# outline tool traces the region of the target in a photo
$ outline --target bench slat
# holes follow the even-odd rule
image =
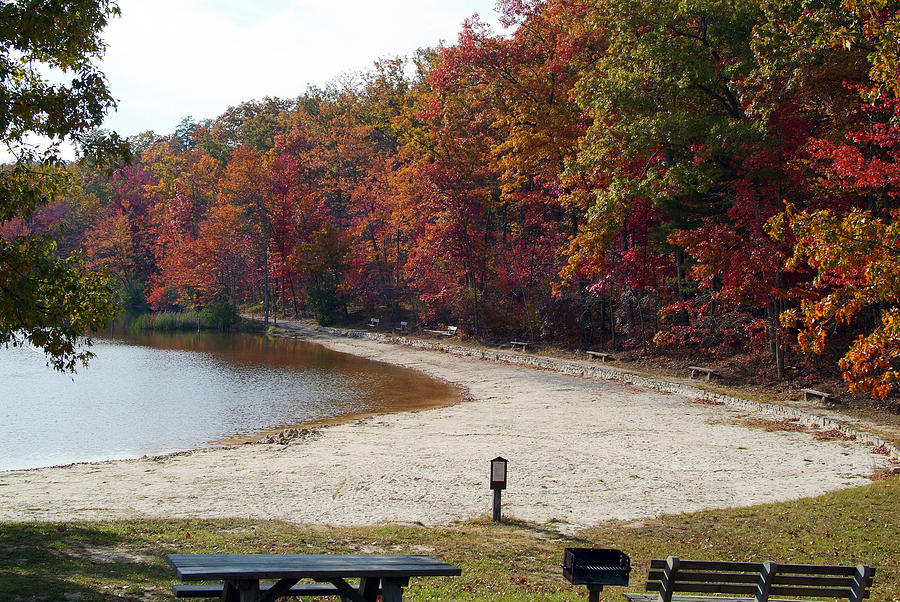
[[[812,575],[839,575],[854,576],[857,570],[856,566],[828,565],[779,564],[779,571],[785,573],[794,573]],[[876,570],[871,567],[871,575],[874,576]]]
[[[732,594],[740,594],[748,596],[753,596],[756,592],[756,584],[714,583],[682,583],[677,576],[671,587],[673,592],[721,593]],[[661,587],[661,582],[647,582],[646,587],[646,591],[659,591]]]
[[[755,594],[757,590],[757,585],[723,582],[719,583],[701,582],[681,582],[679,574],[672,586],[672,591],[683,593],[709,593],[738,594],[750,596]],[[770,590],[770,594],[784,596],[798,596],[844,598],[849,598],[851,593],[851,587],[822,587],[778,586],[773,585]],[[662,585],[660,581],[646,582],[646,591],[659,591]],[[863,597],[870,598],[870,592],[867,587]]]
[[[692,560],[681,560],[680,565],[681,569],[686,570],[702,570],[755,572],[758,573],[762,570],[762,563],[726,561]],[[666,559],[652,559],[650,567],[657,569],[663,569],[666,565]]]
[[[834,598],[849,598],[852,592],[850,588],[807,587],[777,586],[773,586],[771,589],[772,594],[777,595],[792,596],[829,597]],[[867,590],[862,597],[869,597],[870,593]]]
[[[756,584],[759,578],[759,572],[755,573],[739,572],[700,572],[685,570],[679,570],[677,577],[677,581],[692,582],[714,582],[731,583]],[[663,571],[653,570],[648,575],[648,581],[658,582],[662,581]]]
[[[776,574],[773,583],[777,585],[808,586],[813,586],[818,585],[830,587],[851,588],[854,584],[856,580],[852,577],[818,575],[820,576],[786,575],[782,575]]]
[[[723,571],[762,572],[762,563],[728,561],[696,560],[680,560],[681,570],[698,571]],[[837,565],[780,564],[778,564],[778,574],[791,573],[809,575],[827,575],[856,576],[857,566]],[[666,565],[666,559],[651,559],[650,569],[663,569]],[[872,567],[870,576],[874,577],[876,569]]]
[[[741,597],[713,596],[687,596],[673,595],[670,602],[755,602],[755,598]],[[656,602],[658,599],[658,594],[649,594],[643,593],[625,592],[623,595],[633,602]],[[781,601],[771,600],[768,602],[802,602],[800,601]]]
[[[755,598],[751,597],[709,596],[698,596],[672,595],[672,602],[755,602]],[[633,602],[656,602],[658,599],[658,593],[623,592],[624,596]],[[769,598],[768,602],[811,602],[807,600],[803,600],[779,598]]]
[[[820,575],[784,574],[780,572],[781,566],[779,565],[779,571],[773,576],[772,583],[780,585],[823,585],[831,587],[852,587],[855,582],[854,576]],[[700,582],[709,581],[733,583],[756,583],[759,578],[759,573],[741,572],[702,572],[681,570],[678,574],[677,580],[688,582]],[[648,574],[648,581],[660,582],[664,573],[660,570],[651,570]]]

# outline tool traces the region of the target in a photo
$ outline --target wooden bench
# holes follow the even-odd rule
[[[528,348],[529,343],[520,341],[510,341],[510,343],[509,343],[513,350],[514,350],[518,347],[520,347],[523,352],[527,351],[527,346]]]
[[[380,319],[376,318],[371,318],[369,323],[367,325],[368,328],[377,328],[380,324]]]
[[[590,351],[586,351],[586,353],[592,360],[599,359],[603,362],[615,359],[611,353],[605,352]]]
[[[702,367],[696,366],[688,366],[688,368],[691,372],[690,375],[690,379],[695,379],[698,373],[706,373],[706,380],[710,381],[713,376],[721,376],[718,370],[711,368]]]
[[[809,396],[813,396],[819,398],[823,401],[827,401],[829,399],[834,397],[834,395],[829,393],[816,390],[812,389],[805,388],[800,390],[803,394],[803,400],[804,402],[808,401]]]
[[[449,326],[446,331],[432,330],[424,330],[424,332],[436,334],[440,334],[446,336],[454,336],[457,334],[458,328],[457,326]]]
[[[869,597],[875,569],[865,565],[852,566],[779,564],[769,561],[761,563],[720,561],[684,560],[671,556],[666,559],[651,559],[645,590],[652,593],[623,593],[632,602],[757,602],[793,600],[812,597],[842,599],[857,602]],[[685,592],[704,595],[673,595]]]
[[[224,583],[206,585],[174,585],[173,590],[176,598],[221,598],[223,591]],[[313,584],[297,584],[293,586],[282,595],[287,596],[306,597],[323,596],[338,596],[342,594],[337,587],[330,583],[315,583]],[[260,592],[268,592],[275,584],[260,584]]]
[[[394,327],[393,331],[407,331],[408,329],[408,322],[406,321],[401,321],[398,326]]]

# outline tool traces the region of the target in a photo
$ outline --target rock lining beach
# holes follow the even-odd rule
[[[663,514],[789,500],[868,483],[875,471],[890,468],[890,459],[855,441],[819,440],[809,433],[742,427],[747,412],[697,401],[691,396],[649,390],[617,381],[581,377],[358,338],[346,338],[306,328],[296,334],[332,349],[419,370],[463,388],[465,400],[449,407],[382,415],[317,429],[314,436],[296,437],[279,443],[218,447],[164,456],[0,473],[0,521],[110,520],[124,518],[250,518],[337,525],[363,525],[386,522],[438,525],[486,515],[492,501],[487,481],[489,460],[499,454],[509,459],[509,489],[503,494],[503,514],[570,532],[610,519],[631,520]]]

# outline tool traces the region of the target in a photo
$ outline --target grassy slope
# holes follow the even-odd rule
[[[894,477],[863,487],[794,502],[663,517],[626,524],[610,522],[582,532],[578,538],[563,537],[544,526],[521,523],[494,525],[483,519],[443,528],[401,526],[334,528],[295,525],[276,521],[217,520],[213,521],[130,521],[99,523],[66,523],[0,524],[0,599],[85,599],[171,599],[171,586],[175,580],[162,555],[169,553],[259,552],[264,553],[429,553],[463,568],[461,578],[414,578],[405,600],[585,600],[587,591],[564,582],[559,566],[564,546],[614,547],[625,550],[633,558],[632,591],[641,589],[649,558],[673,554],[688,558],[779,560],[787,562],[871,564],[878,568],[873,600],[900,600],[900,525],[895,521],[900,494],[900,478]],[[610,588],[604,599],[619,600],[622,588]]]

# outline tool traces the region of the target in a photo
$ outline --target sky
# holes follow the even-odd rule
[[[127,136],[151,129],[159,134],[170,134],[184,117],[191,116],[197,120],[217,117],[230,106],[267,96],[298,97],[310,84],[321,86],[343,74],[368,70],[379,57],[411,55],[419,47],[455,42],[463,20],[477,13],[486,22],[499,29],[495,0],[146,0],[119,0],[122,16],[111,21],[103,35],[108,47],[101,66],[119,108],[108,115],[103,127]]]

